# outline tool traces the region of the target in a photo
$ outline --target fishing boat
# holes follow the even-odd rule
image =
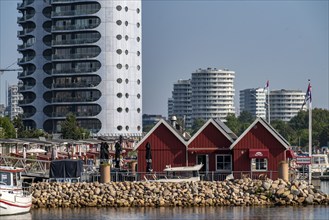
[[[0,216],[7,215],[12,215],[26,213],[30,211],[32,204],[32,195],[30,191],[30,187],[23,187],[23,183],[21,173],[25,169],[21,168],[9,167],[4,166],[0,166]]]
[[[199,172],[203,165],[204,164],[199,164],[194,166],[176,167],[167,166],[164,170],[164,175],[158,174],[151,174],[152,179],[151,180],[146,177],[146,181],[159,182],[191,182],[200,181],[200,176]]]

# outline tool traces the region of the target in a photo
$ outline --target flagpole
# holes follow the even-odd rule
[[[312,162],[312,101],[311,96],[308,101],[309,117],[309,156],[311,159]],[[311,164],[309,164],[309,184],[311,184],[312,177]],[[310,80],[309,81],[309,93],[311,93]],[[309,94],[310,96],[312,95],[310,94]]]
[[[268,122],[270,125],[270,88],[268,84],[268,102],[267,100],[268,104]]]

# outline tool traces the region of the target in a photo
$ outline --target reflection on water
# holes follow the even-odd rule
[[[129,219],[202,219],[206,220],[211,219],[272,219],[328,219],[329,214],[329,210],[328,206],[308,206],[304,207],[198,207],[184,208],[176,207],[172,208],[168,207],[154,208],[90,208],[70,209],[66,208],[60,209],[36,209],[32,210],[32,219],[60,219],[64,220],[68,219],[73,220],[80,220],[92,219],[96,220]]]
[[[0,219],[3,220],[31,220],[32,218],[32,214],[30,213],[26,213],[24,214],[15,215],[1,216]]]

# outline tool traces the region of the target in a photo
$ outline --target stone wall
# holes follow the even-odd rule
[[[265,180],[253,180],[246,178],[229,181],[211,182],[194,182],[172,183],[148,182],[114,182],[103,184],[97,182],[91,183],[49,183],[41,182],[32,185],[33,197],[33,208],[52,207],[139,207],[181,206],[185,207],[194,206],[232,206],[279,205],[286,205],[329,204],[329,196],[315,189],[313,185],[309,185],[304,181],[286,182],[280,179],[273,181],[269,179]]]

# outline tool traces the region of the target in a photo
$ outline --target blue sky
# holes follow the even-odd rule
[[[145,0],[142,7],[143,47],[143,113],[167,115],[167,99],[171,96],[172,86],[178,79],[188,79],[193,71],[199,68],[215,67],[220,68],[227,68],[236,72],[235,85],[235,98],[236,108],[238,108],[239,91],[247,88],[264,87],[266,80],[270,80],[270,89],[297,89],[307,91],[307,80],[311,79],[312,87],[313,107],[329,109],[329,81],[328,10],[329,12],[328,1],[165,1]],[[1,52],[0,69],[8,66],[20,57],[16,50],[18,41],[16,35],[18,28],[16,21],[19,14],[16,9],[17,0],[0,0],[0,28]],[[4,103],[4,84],[7,80],[10,84],[17,83],[15,72],[7,72],[2,76],[1,97],[0,103]]]

